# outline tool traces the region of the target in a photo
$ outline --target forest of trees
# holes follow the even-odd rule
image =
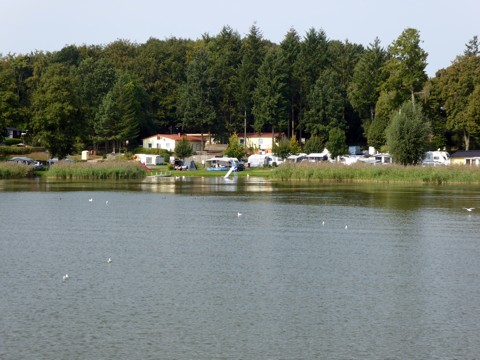
[[[432,79],[425,72],[428,54],[422,49],[419,31],[409,28],[404,30],[397,39],[385,48],[377,37],[368,47],[348,42],[329,39],[324,31],[312,28],[302,37],[293,29],[289,29],[280,45],[263,38],[261,30],[253,25],[244,37],[226,25],[216,36],[205,35],[196,40],[171,38],[164,40],[151,38],[142,45],[121,39],[104,46],[93,45],[67,46],[56,52],[35,51],[29,54],[9,54],[0,56],[0,128],[13,127],[28,131],[25,136],[29,144],[43,146],[55,155],[62,156],[86,149],[117,151],[126,143],[138,144],[140,139],[156,133],[193,133],[210,134],[225,143],[234,132],[241,138],[245,132],[284,132],[287,138],[305,138],[320,146],[344,136],[346,144],[383,148],[395,132],[389,124],[413,113],[416,121],[429,125],[421,128],[426,148],[471,149],[480,146],[480,51],[476,35],[466,44],[464,53],[458,55],[447,69],[439,69]],[[397,116],[403,107],[407,115]]]

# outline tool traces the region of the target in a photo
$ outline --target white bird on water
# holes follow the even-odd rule
[[[110,258],[108,258],[107,263],[111,263],[112,261],[112,259]]]
[[[462,208],[468,211],[469,212],[473,211],[475,208]]]
[[[345,229],[348,229],[348,225],[345,225]]]
[[[64,282],[68,280],[69,278],[68,274],[66,274],[63,276],[63,280]]]
[[[91,198],[90,197],[89,202],[93,202],[93,198]]]
[[[237,215],[238,217],[242,216],[242,213],[238,212]]]

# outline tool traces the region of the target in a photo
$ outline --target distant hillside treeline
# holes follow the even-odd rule
[[[24,55],[8,54],[0,58],[0,127],[15,127],[28,130],[24,140],[31,144],[44,146],[59,156],[75,151],[100,147],[108,151],[116,151],[128,141],[131,145],[150,134],[183,132],[213,134],[218,139],[227,140],[231,133],[282,131],[289,137],[295,134],[297,139],[315,137],[320,144],[326,143],[332,130],[344,132],[347,144],[370,145],[379,148],[386,143],[385,132],[392,115],[408,100],[420,106],[425,121],[430,123],[429,148],[448,147],[474,148],[479,142],[480,120],[480,55],[476,36],[467,44],[464,54],[460,54],[447,69],[440,69],[434,78],[429,79],[425,72],[428,54],[421,48],[420,33],[414,29],[407,29],[385,49],[377,38],[367,47],[349,42],[329,39],[324,31],[311,28],[303,37],[291,28],[279,45],[264,39],[260,30],[254,25],[244,38],[227,26],[216,36],[205,35],[197,40],[171,38],[164,40],[152,38],[140,45],[121,39],[105,46],[91,45],[67,46],[57,52],[34,52]]]

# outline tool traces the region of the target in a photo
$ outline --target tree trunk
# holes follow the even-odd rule
[[[246,148],[247,129],[247,111],[245,107],[244,114],[244,147]]]
[[[291,100],[291,131],[289,135],[288,133],[289,138],[293,136],[294,133],[295,135],[295,114],[293,100]]]
[[[272,124],[272,145],[271,152],[273,155],[273,150],[275,141],[274,136],[274,127]]]
[[[469,149],[469,136],[468,132],[464,130],[464,138],[465,150],[468,151]]]

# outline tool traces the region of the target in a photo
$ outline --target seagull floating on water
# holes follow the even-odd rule
[[[107,263],[111,263],[112,262],[111,258],[108,258]]]
[[[242,216],[242,213],[238,212],[237,215],[238,217]]]
[[[93,198],[91,198],[90,197],[89,202],[93,202]]]
[[[345,229],[348,229],[348,225],[345,225]]]
[[[69,278],[68,274],[65,274],[63,277],[63,281],[67,281]]]
[[[475,208],[462,208],[468,211],[469,212],[473,211]]]

